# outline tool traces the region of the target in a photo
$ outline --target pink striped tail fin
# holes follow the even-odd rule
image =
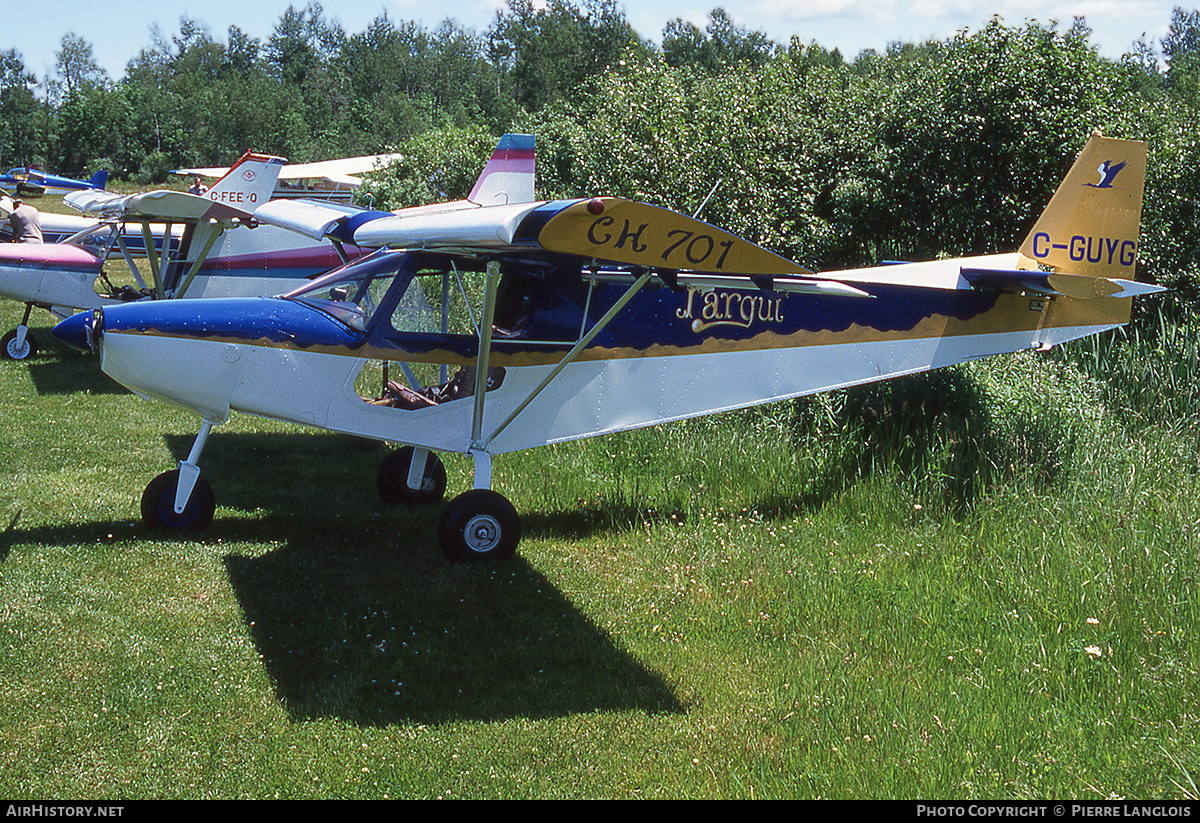
[[[534,202],[535,160],[535,139],[533,135],[506,134],[500,140],[467,199],[472,202],[484,206]]]

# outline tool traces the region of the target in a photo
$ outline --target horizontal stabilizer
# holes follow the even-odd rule
[[[1001,270],[962,268],[961,274],[974,288],[989,289],[1011,292],[1032,292],[1041,294],[1065,296],[1083,300],[1110,297],[1118,298],[1139,296],[1165,291],[1163,287],[1128,280],[1032,270]]]

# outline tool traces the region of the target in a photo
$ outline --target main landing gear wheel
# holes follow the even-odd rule
[[[501,495],[488,489],[475,489],[457,496],[446,505],[439,524],[439,541],[446,557],[453,562],[474,562],[506,559],[512,556],[520,539],[521,526],[519,516],[510,502]]]
[[[215,510],[215,498],[211,487],[203,477],[198,478],[183,513],[176,513],[174,507],[176,490],[179,478],[179,470],[173,470],[160,475],[150,482],[144,491],[141,502],[142,519],[151,529],[187,532],[200,532],[211,524]]]
[[[29,359],[37,354],[37,346],[34,337],[27,330],[23,344],[18,345],[17,340],[18,331],[14,330],[0,338],[0,348],[7,359],[19,361]]]
[[[377,474],[377,487],[381,498],[385,504],[406,504],[410,505],[433,504],[441,501],[444,497],[447,481],[447,476],[444,464],[435,454],[429,453],[426,462],[419,489],[411,489],[408,485],[408,477],[415,450],[411,447],[404,447],[389,454],[380,464]]]

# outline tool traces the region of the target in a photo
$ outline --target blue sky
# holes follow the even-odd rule
[[[977,30],[996,14],[1008,25],[1018,26],[1029,20],[1056,21],[1064,31],[1075,16],[1083,15],[1093,30],[1092,41],[1106,57],[1118,58],[1143,34],[1154,44],[1165,35],[1173,6],[1195,7],[1185,0],[910,0],[740,0],[737,4],[692,0],[658,0],[652,3],[623,2],[627,19],[642,36],[658,41],[667,22],[678,17],[703,27],[713,6],[724,6],[737,25],[763,31],[776,41],[786,43],[794,35],[829,48],[837,47],[850,59],[864,48],[884,49],[889,42],[949,38],[962,29]],[[5,9],[0,49],[16,48],[39,79],[54,73],[55,56],[65,33],[74,33],[90,43],[98,63],[115,79],[123,76],[125,64],[151,42],[151,29],[155,26],[168,38],[178,33],[181,16],[204,22],[213,38],[224,43],[229,26],[235,25],[251,36],[265,41],[288,6],[304,7],[308,0],[158,0],[125,0],[120,5],[89,0],[51,0],[47,3],[10,4]],[[385,10],[393,20],[414,20],[431,29],[447,17],[481,33],[487,28],[504,0],[328,0],[322,4],[327,18],[338,21],[348,33],[358,33]]]

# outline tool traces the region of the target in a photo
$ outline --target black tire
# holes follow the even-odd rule
[[[174,511],[174,500],[179,477],[178,469],[158,475],[150,482],[144,491],[141,502],[141,512],[144,523],[151,529],[187,532],[200,532],[211,524],[215,510],[215,498],[211,487],[203,477],[198,478],[184,512],[179,514]]]
[[[25,336],[24,345],[19,350],[16,346],[17,331],[13,330],[0,339],[0,350],[5,358],[18,361],[29,359],[35,356],[38,352],[36,341],[32,334],[27,331]]]
[[[439,541],[446,557],[452,562],[475,562],[507,559],[514,554],[521,536],[520,518],[512,504],[500,494],[486,489],[475,489],[457,496],[446,505],[439,524]]]
[[[439,503],[444,497],[447,481],[445,465],[437,455],[430,453],[427,459],[420,489],[416,490],[410,489],[407,484],[407,480],[415,449],[411,447],[404,447],[389,454],[380,464],[377,474],[377,489],[383,502],[390,505],[402,504],[411,505],[421,505]]]

